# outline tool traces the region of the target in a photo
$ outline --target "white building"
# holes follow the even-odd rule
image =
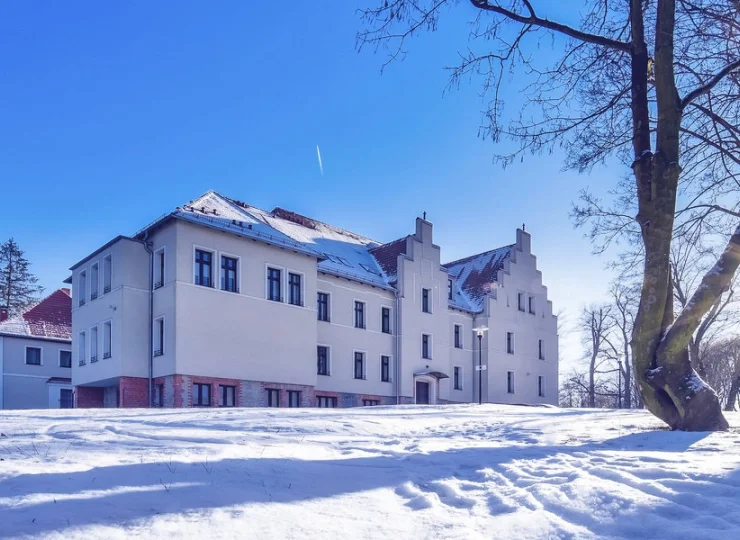
[[[481,381],[483,402],[557,404],[558,372],[557,321],[530,248],[530,235],[517,229],[515,244],[442,265],[430,222],[417,218],[414,234],[384,244],[282,209],[267,212],[211,191],[152,223],[132,237],[117,237],[73,266],[73,382],[78,406],[148,406],[149,384],[155,406],[301,406],[342,407],[380,404],[469,402],[478,400],[479,373],[474,368],[482,361]],[[480,352],[475,328],[486,327]]]
[[[0,307],[0,409],[72,408],[73,404],[73,391],[71,381],[71,302],[69,289],[59,289],[14,317],[8,318],[7,309]]]

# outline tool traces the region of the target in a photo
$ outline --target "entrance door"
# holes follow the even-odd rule
[[[417,381],[416,384],[416,404],[429,404],[430,394],[429,382]]]
[[[73,399],[73,391],[70,389],[60,389],[60,408],[73,408],[74,404]]]

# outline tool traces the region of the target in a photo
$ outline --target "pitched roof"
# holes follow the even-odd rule
[[[69,289],[58,289],[45,298],[29,307],[21,314],[0,323],[0,334],[4,335],[61,340],[71,340],[71,322],[72,303]]]
[[[152,227],[174,218],[221,230],[298,252],[316,258],[319,271],[389,290],[396,288],[398,255],[405,253],[407,236],[388,243],[382,243],[352,232],[279,207],[269,212],[235,199],[224,196],[214,191],[209,192],[177,208],[135,234],[135,238]],[[497,279],[497,271],[513,246],[506,247],[456,261],[445,266],[450,269],[450,274],[459,279],[449,303],[450,307],[474,312],[482,310],[482,299],[490,288],[489,284]]]
[[[510,257],[516,245],[512,244],[445,264],[449,274],[457,280],[457,286],[463,297],[473,310],[480,311],[483,307],[483,300],[490,291],[493,283],[498,282],[498,271],[503,269],[505,261]]]

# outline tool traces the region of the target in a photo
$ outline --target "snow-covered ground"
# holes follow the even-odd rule
[[[569,410],[521,407],[464,405],[440,407],[384,407],[340,410],[292,409],[0,411],[0,537],[101,538],[319,538],[323,539],[404,538],[623,538],[740,539],[740,414],[730,415],[733,432],[712,434],[667,432],[645,412]]]

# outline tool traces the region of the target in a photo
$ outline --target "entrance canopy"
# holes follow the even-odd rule
[[[449,376],[443,372],[432,369],[426,369],[414,373],[414,376],[431,376],[437,378],[438,380],[441,379],[449,378]]]

